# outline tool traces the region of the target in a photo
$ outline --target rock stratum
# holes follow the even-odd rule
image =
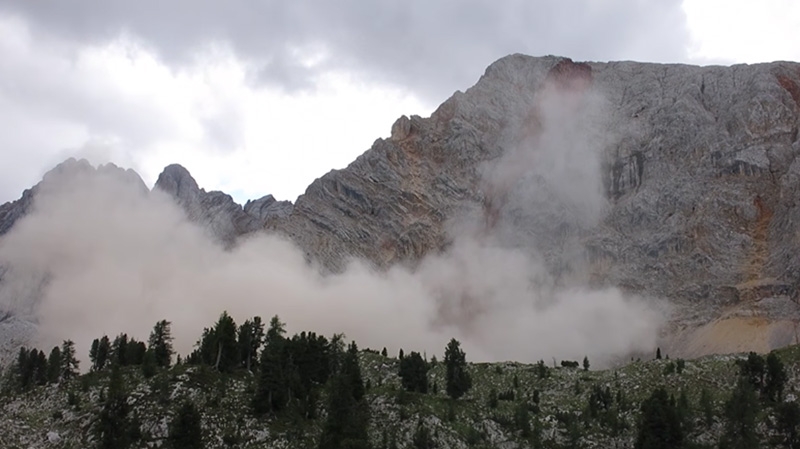
[[[153,188],[171,195],[192,220],[205,226],[227,246],[254,232],[272,232],[285,236],[301,248],[307,258],[329,272],[341,271],[355,257],[381,270],[399,264],[413,266],[425,256],[445,251],[460,233],[492,237],[502,245],[526,251],[544,262],[553,283],[615,286],[635,295],[669,299],[675,306],[675,318],[667,333],[670,353],[693,356],[716,352],[763,350],[798,342],[800,267],[800,159],[800,64],[787,62],[765,64],[704,67],[623,62],[575,62],[567,58],[511,55],[491,64],[476,85],[447,99],[429,118],[403,116],[392,125],[390,138],[376,140],[372,147],[344,169],[331,171],[312,183],[294,204],[268,196],[241,206],[223,192],[204,192],[185,169],[175,164],[166,168]],[[0,236],[31,208],[36,186],[16,201],[0,206]]]

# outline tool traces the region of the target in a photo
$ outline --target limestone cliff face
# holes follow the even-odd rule
[[[191,219],[208,227],[214,235],[231,246],[241,235],[262,230],[286,235],[326,271],[341,271],[350,257],[365,260],[382,269],[395,264],[413,265],[426,255],[447,249],[464,220],[503,243],[540,256],[557,282],[579,281],[620,287],[628,291],[670,299],[680,306],[677,334],[696,353],[721,350],[715,341],[752,317],[765,346],[777,346],[795,340],[800,262],[800,159],[800,64],[787,62],[726,67],[703,67],[626,62],[578,63],[564,58],[511,55],[492,64],[475,86],[446,100],[429,118],[400,117],[391,128],[391,138],[379,140],[345,169],[332,171],[313,182],[295,204],[278,202],[270,196],[239,206],[225,193],[203,191],[182,166],[169,166],[154,187],[173,196]],[[16,202],[0,206],[0,236],[30,209],[35,187]]]
[[[701,67],[623,62],[577,64],[562,58],[513,55],[493,63],[475,86],[446,100],[430,118],[403,117],[392,126],[392,138],[376,140],[372,148],[343,170],[331,172],[314,182],[299,199],[290,215],[268,227],[291,236],[311,257],[336,270],[347,256],[363,257],[382,267],[412,261],[448,245],[447,221],[467,211],[485,211],[488,220],[494,217],[516,218],[514,225],[540,242],[551,242],[544,255],[575,244],[586,257],[593,281],[674,299],[725,305],[777,295],[795,298],[800,275],[797,226],[800,195],[800,139],[800,64],[780,63],[726,67]],[[538,221],[534,210],[523,211],[525,204],[513,204],[514,191],[525,178],[524,173],[510,181],[511,199],[487,189],[484,169],[536,131],[537,102],[549,83],[573,90],[583,82],[605,99],[603,124],[609,137],[601,150],[602,189],[607,203],[599,220],[588,226],[556,213]]]

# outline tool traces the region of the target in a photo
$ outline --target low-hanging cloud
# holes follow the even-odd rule
[[[438,355],[450,337],[460,338],[473,360],[509,360],[532,361],[544,358],[577,358],[587,355],[601,363],[636,351],[649,350],[655,345],[662,314],[650,301],[624,295],[615,288],[590,288],[585,281],[585,264],[574,238],[599,220],[605,207],[599,160],[602,149],[614,138],[602,133],[605,108],[601,96],[591,92],[569,94],[547,88],[535,98],[532,115],[515,127],[521,139],[512,140],[504,156],[485,168],[484,187],[487,197],[483,214],[496,217],[465,218],[448,251],[423,258],[415,268],[394,267],[380,273],[356,260],[341,274],[324,276],[306,262],[301,251],[277,235],[259,234],[243,240],[232,250],[225,250],[197,225],[190,223],[172,199],[158,191],[148,191],[135,176],[121,176],[113,168],[57,173],[47,178],[38,192],[34,210],[0,241],[0,266],[8,267],[0,292],[0,307],[38,321],[40,344],[51,345],[70,337],[85,348],[93,338],[125,332],[144,339],[157,319],[171,319],[178,351],[187,354],[201,333],[225,309],[240,321],[255,315],[267,317],[277,314],[288,323],[290,331],[311,330],[327,334],[342,332],[364,346],[424,351]],[[533,125],[535,133],[518,132]]]

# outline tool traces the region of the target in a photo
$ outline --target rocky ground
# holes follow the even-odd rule
[[[533,447],[533,439],[522,435],[514,415],[521,405],[529,408],[528,423],[540,432],[544,447],[566,447],[574,442],[579,447],[632,447],[640,403],[657,386],[665,386],[677,397],[684,390],[689,400],[691,428],[688,438],[700,446],[716,442],[722,430],[722,407],[735,383],[737,372],[735,361],[742,355],[717,355],[686,362],[682,372],[675,371],[675,360],[632,361],[617,368],[600,371],[561,367],[549,370],[550,376],[541,379],[536,366],[516,363],[473,364],[468,366],[475,386],[464,397],[453,403],[444,393],[444,366],[439,362],[429,373],[429,383],[438,390],[425,395],[402,391],[397,373],[398,359],[362,351],[361,362],[370,410],[370,436],[375,448],[412,447],[414,437],[421,425],[428,430],[438,448],[466,448],[470,447],[515,448]],[[289,414],[275,418],[254,418],[250,412],[248,400],[253,388],[253,377],[248,374],[221,375],[208,368],[178,365],[145,381],[137,369],[124,372],[130,402],[139,422],[142,438],[135,447],[163,447],[169,422],[182,398],[191,398],[201,409],[204,445],[210,448],[238,447],[315,448],[325,415],[324,408],[316,420],[305,420]],[[108,381],[108,373],[101,372],[84,375],[68,383],[37,388],[28,393],[15,395],[6,391],[0,398],[0,447],[39,448],[90,448],[94,439],[92,430]],[[615,430],[581,418],[587,411],[588,399],[594,386],[609,388],[615,398],[612,409],[619,423]],[[788,372],[787,400],[795,400],[800,384],[800,347],[793,346],[779,352]],[[714,413],[713,423],[706,423],[698,403],[702,389],[710,391]],[[760,415],[762,439],[770,434],[766,424],[772,412],[766,408]],[[565,424],[565,416],[577,416],[575,428]],[[493,407],[490,399],[494,391],[500,398]],[[535,404],[535,391],[539,392],[539,404]]]

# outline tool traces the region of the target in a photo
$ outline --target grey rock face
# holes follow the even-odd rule
[[[279,205],[269,210],[269,201],[264,198],[253,203],[259,203],[250,207],[252,214],[247,212],[228,195],[222,192],[216,191],[207,192],[199,187],[195,180],[185,168],[176,163],[165,168],[155,184],[154,189],[162,191],[172,196],[184,210],[190,220],[204,226],[215,237],[227,245],[232,245],[238,236],[261,229],[269,216],[283,210]]]
[[[332,273],[343,269],[348,258],[360,258],[381,269],[396,264],[414,265],[428,254],[441,252],[453,242],[457,222],[469,221],[479,234],[491,234],[503,245],[519,248],[541,257],[555,281],[618,286],[629,292],[670,299],[680,306],[681,326],[698,327],[716,319],[735,319],[735,326],[752,318],[752,306],[765,300],[781,304],[779,318],[771,306],[765,320],[799,320],[800,244],[797,228],[800,217],[800,64],[792,63],[704,67],[626,62],[576,63],[564,58],[511,55],[491,64],[476,85],[447,99],[429,118],[401,117],[391,127],[391,138],[379,140],[345,169],[332,171],[313,182],[294,205],[267,196],[239,207],[226,193],[204,191],[182,166],[168,166],[155,186],[175,198],[191,219],[208,227],[217,238],[232,246],[240,235],[264,229],[289,237],[313,260]],[[36,186],[18,201],[0,206],[0,236],[30,209]],[[681,337],[711,339],[717,331],[712,322],[704,337]]]
[[[516,235],[528,235],[556,275],[563,269],[557,253],[567,250],[580,252],[592,283],[620,286],[630,291],[712,308],[781,295],[796,299],[800,272],[800,239],[796,238],[800,212],[800,139],[800,64],[788,63],[710,67],[623,62],[576,64],[562,58],[513,55],[493,63],[475,86],[446,100],[429,118],[403,117],[392,126],[391,139],[377,139],[372,148],[343,170],[333,171],[314,182],[300,198],[289,216],[267,226],[291,237],[307,254],[335,272],[349,256],[367,259],[378,267],[413,262],[448,245],[448,220],[471,213],[484,214],[488,224],[497,219],[512,224]],[[535,165],[506,183],[505,191],[493,192],[484,173],[522,142],[541,134],[541,106],[536,106],[548,84],[574,91],[583,83],[604,98],[600,154],[601,190],[606,202],[598,219],[588,223],[567,210],[536,213],[520,192],[540,189],[520,184],[538,182]]]

